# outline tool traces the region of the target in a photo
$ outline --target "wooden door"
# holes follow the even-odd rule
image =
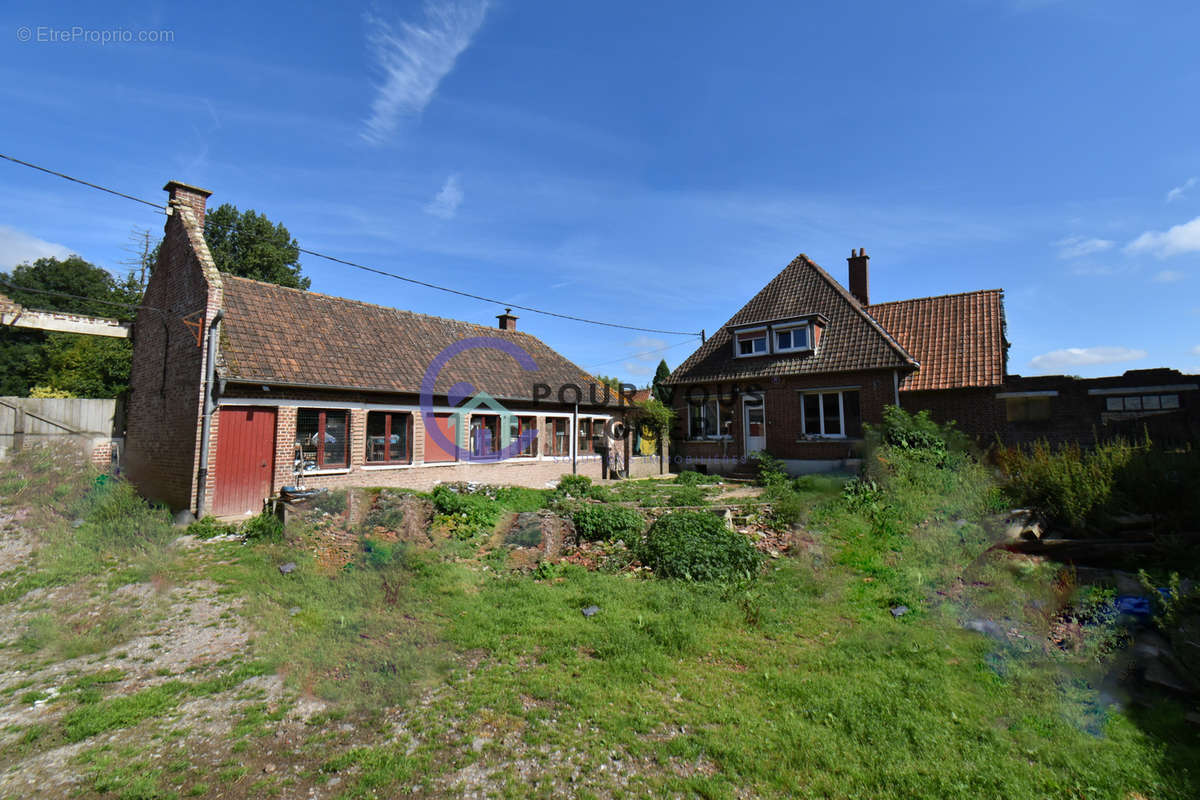
[[[262,509],[263,500],[271,495],[273,489],[274,447],[276,415],[275,409],[262,407],[221,406],[217,431],[218,438],[215,468],[215,495],[211,511],[217,515],[258,514]]]

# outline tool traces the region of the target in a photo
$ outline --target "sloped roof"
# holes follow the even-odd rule
[[[485,337],[496,342],[516,345],[531,357],[538,370],[529,372],[510,355],[495,347],[467,349],[453,356],[439,372],[434,394],[446,395],[454,384],[468,382],[472,387],[468,394],[483,391],[499,399],[532,399],[535,382],[550,385],[553,395],[544,402],[555,402],[563,384],[580,386],[587,404],[591,379],[579,368],[532,335],[294,289],[222,273],[224,320],[221,327],[220,364],[222,376],[232,381],[418,394],[426,370],[443,349],[470,337]],[[603,390],[595,395],[603,403]]]
[[[902,390],[914,391],[999,386],[1005,381],[1005,326],[1002,290],[996,289],[876,304],[866,310],[905,347],[921,364],[919,371],[906,377],[900,386]]]
[[[672,373],[669,383],[688,383],[722,381],[741,381],[794,375],[832,373],[882,368],[913,369],[918,363],[876,320],[866,313],[860,303],[822,268],[801,253]],[[829,321],[814,352],[736,358],[733,353],[731,329],[749,324],[797,317],[810,314],[821,314]]]

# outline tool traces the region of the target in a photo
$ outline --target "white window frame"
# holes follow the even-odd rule
[[[737,330],[733,332],[733,345],[735,358],[748,358],[759,357],[771,353],[771,337],[766,326],[759,327]],[[757,341],[761,339],[763,342],[763,349],[759,351],[743,354],[740,347],[742,340],[740,337],[747,334],[760,334],[754,337],[752,341]]]
[[[773,328],[771,340],[775,352],[780,353],[798,352],[807,351],[812,349],[812,334],[808,322],[795,325],[790,325]],[[785,333],[791,333],[793,345],[787,347],[780,347],[778,339],[779,335]],[[796,331],[805,331],[805,343],[802,347],[794,345]]]
[[[845,418],[844,393],[850,391],[861,392],[861,387],[842,387],[838,388],[798,390],[801,422],[800,431],[800,436],[806,439],[847,439]],[[832,434],[825,432],[824,395],[838,395],[838,410],[840,433]],[[818,418],[820,433],[806,433],[806,413],[804,399],[806,395],[815,395],[819,396],[818,405]],[[860,415],[861,413],[861,393],[860,395]]]

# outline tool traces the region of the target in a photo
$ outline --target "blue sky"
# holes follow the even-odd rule
[[[1160,365],[1200,372],[1200,64],[1195,45],[1200,9],[1194,2],[1133,3],[1104,0],[947,0],[928,2],[589,4],[508,0],[433,0],[387,4],[344,3],[311,10],[289,3],[124,3],[119,11],[88,4],[7,3],[0,15],[0,151],[154,200],[170,178],[212,189],[212,202],[256,209],[287,225],[302,246],[517,303],[652,328],[713,331],[800,251],[844,281],[849,249],[864,246],[871,256],[871,299],[881,301],[997,287],[1005,288],[1011,372],[1099,375]],[[27,258],[73,252],[118,271],[133,228],[161,231],[162,218],[147,208],[0,162],[0,270]],[[523,313],[519,324],[585,367],[643,384],[661,356],[674,367],[690,350],[679,336],[640,335]],[[501,309],[307,258],[302,261],[315,290],[489,324]],[[102,44],[69,37],[75,26],[87,31],[171,32],[169,42]]]

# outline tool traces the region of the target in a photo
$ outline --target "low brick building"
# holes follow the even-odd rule
[[[1002,290],[993,290],[870,305],[868,256],[860,250],[849,257],[849,290],[804,255],[799,255],[683,363],[668,379],[681,422],[674,460],[719,472],[736,471],[750,453],[763,450],[783,460],[794,473],[852,467],[861,453],[864,423],[879,424],[885,405],[896,404],[910,411],[928,409],[937,419],[956,419],[965,430],[980,437],[993,435],[1003,418],[1003,403],[995,396],[1004,384],[1006,343]]]
[[[625,447],[611,436],[621,401],[540,340],[516,329],[517,318],[506,311],[492,328],[264,283],[217,272],[202,233],[208,191],[171,181],[164,242],[134,326],[134,349],[126,437],[126,472],[146,496],[175,508],[224,515],[254,513],[281,487],[399,486],[425,489],[441,482],[462,480],[541,487],[570,471],[601,478],[609,458],[636,474],[660,471],[656,457],[623,458]]]

